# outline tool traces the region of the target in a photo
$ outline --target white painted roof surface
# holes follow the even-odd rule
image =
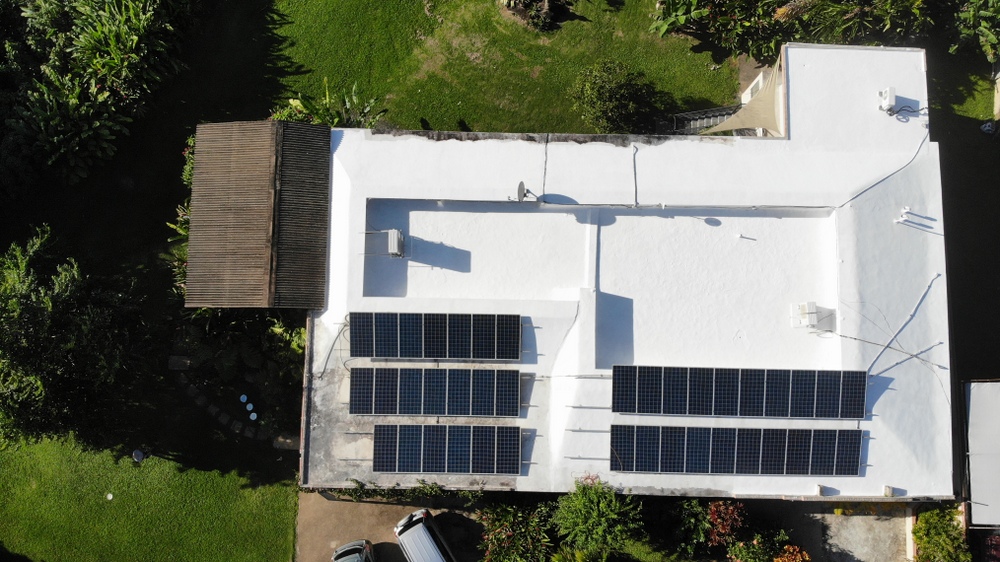
[[[726,496],[814,496],[819,483],[827,496],[882,497],[888,485],[899,496],[952,496],[951,407],[943,219],[937,145],[928,140],[926,111],[893,118],[878,110],[878,90],[891,86],[916,109],[928,105],[924,56],[921,50],[790,45],[785,51],[788,139],[612,137],[549,135],[475,135],[437,140],[418,133],[377,134],[364,130],[334,130],[328,309],[312,313],[311,362],[302,481],[307,487],[350,486],[350,479],[410,486],[421,478],[459,487],[503,487],[534,491],[566,491],[576,478],[590,473],[639,493]],[[348,416],[349,367],[371,365],[370,359],[349,359],[344,323],[348,312],[510,313],[524,316],[522,361],[509,367],[521,370],[526,404],[518,420]],[[611,365],[869,370],[868,415],[864,421],[646,416],[611,413]],[[609,472],[611,424],[864,430],[861,477],[678,475]],[[372,473],[372,430],[374,423],[515,423],[524,429],[523,470],[519,477]],[[400,229],[406,240],[406,258],[366,255],[364,231]],[[830,331],[791,328],[790,304],[815,300]],[[522,181],[538,197],[516,202],[517,184]],[[896,222],[905,206],[911,209],[904,222]]]
[[[1000,482],[996,479],[1000,468],[1000,411],[997,407],[1000,402],[1000,382],[993,382],[975,382],[966,384],[970,483],[971,500],[970,505],[971,524],[979,526],[1000,526]]]

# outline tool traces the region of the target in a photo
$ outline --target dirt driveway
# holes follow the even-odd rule
[[[339,546],[358,539],[366,538],[373,543],[378,562],[406,562],[396,542],[393,532],[394,525],[408,514],[424,506],[391,504],[387,503],[340,501],[322,493],[300,492],[296,534],[296,562],[329,562],[334,550]],[[463,511],[432,509],[439,527],[460,562],[473,562],[481,558],[476,548],[482,528]]]

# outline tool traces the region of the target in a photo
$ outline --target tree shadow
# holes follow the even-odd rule
[[[31,558],[27,556],[9,551],[1,541],[0,544],[0,562],[32,562]]]

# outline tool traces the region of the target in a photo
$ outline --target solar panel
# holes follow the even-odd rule
[[[740,371],[740,386],[739,415],[749,417],[764,416],[764,400],[765,374],[764,370],[744,369]]]
[[[867,373],[862,371],[844,371],[842,378],[841,405],[840,418],[865,419],[865,408],[867,381]]]
[[[452,416],[466,416],[470,415],[471,409],[471,370],[467,369],[449,369],[448,374],[447,415]]]
[[[633,366],[613,366],[612,373],[612,411],[622,413],[635,413],[637,408],[636,404],[637,390],[637,367]]]
[[[476,416],[493,416],[495,413],[495,403],[496,381],[495,372],[492,370],[474,370],[472,373],[472,398],[471,415]]]
[[[478,315],[473,315],[472,322],[472,357],[478,359],[491,359],[495,358],[496,352],[496,315]]]
[[[760,469],[762,429],[742,428],[738,428],[737,434],[735,468],[735,472],[739,474],[760,474]]]
[[[377,415],[395,415],[398,411],[398,369],[382,368],[375,368],[374,403],[374,408],[373,413]]]
[[[767,475],[779,475],[785,473],[785,461],[787,445],[787,429],[764,429],[762,433],[761,456],[761,469],[759,473]]]
[[[498,315],[496,335],[497,339],[496,352],[496,358],[502,360],[516,360],[520,358],[521,346],[521,317],[518,315]]]
[[[796,475],[809,474],[809,469],[811,457],[812,430],[789,429],[788,432],[788,441],[785,474]]]
[[[687,432],[686,465],[686,472],[691,473],[710,473],[711,438],[711,428],[698,428],[688,427]]]
[[[472,316],[468,314],[450,314],[448,318],[448,358],[455,359],[466,359],[471,358],[472,332]]]
[[[423,471],[442,473],[446,471],[447,431],[447,426],[437,425],[424,425],[423,430]]]
[[[816,396],[816,409],[815,416],[818,418],[838,418],[840,415],[840,400],[841,372],[837,371],[821,371],[817,373]]]
[[[444,314],[429,313],[423,315],[424,337],[424,358],[447,358],[448,330],[448,315]]]
[[[375,313],[374,318],[374,343],[375,347],[374,354],[375,357],[399,357],[398,334],[398,314],[392,313]]]
[[[637,391],[637,413],[646,414],[660,414],[662,410],[662,387],[663,383],[662,368],[658,367],[646,367],[638,366]]]
[[[689,409],[688,414],[708,416],[712,415],[713,409],[714,385],[714,374],[712,369],[702,368],[691,368],[689,371]]]
[[[625,471],[630,472],[635,470],[635,426],[623,426],[611,425],[610,471]]]
[[[372,414],[373,407],[374,370],[369,368],[358,368],[350,370],[350,391],[349,414]]]
[[[681,473],[685,472],[686,430],[684,427],[661,427],[661,443],[660,472],[669,473]]]
[[[860,472],[860,458],[862,443],[862,430],[838,430],[837,447],[836,451],[835,474],[839,476],[857,476]]]
[[[397,446],[398,426],[394,425],[375,425],[374,432],[373,471],[378,472],[395,472],[397,468],[396,464]]]
[[[735,457],[737,434],[736,428],[712,428],[711,463],[711,473],[733,473],[735,466]]]
[[[793,371],[791,381],[790,417],[803,418],[811,418],[815,416],[816,376],[815,371]]]
[[[789,407],[790,381],[791,375],[789,371],[775,370],[768,370],[766,373],[765,396],[765,416],[770,417],[789,417]]]
[[[735,369],[715,369],[714,401],[713,415],[718,416],[734,416],[738,415],[739,384],[739,371]]]
[[[469,473],[471,469],[470,463],[471,457],[471,426],[448,426],[447,461],[447,472],[452,473]]]
[[[374,353],[374,322],[372,313],[350,313],[349,320],[350,342],[350,353],[352,357],[372,357]]]
[[[672,415],[686,415],[688,410],[688,368],[666,367],[664,370],[664,384],[662,413]]]
[[[447,371],[444,369],[426,369],[424,372],[424,393],[423,415],[445,415],[447,412]]]
[[[636,426],[635,449],[635,470],[639,472],[658,472],[660,464],[660,427]]]
[[[423,319],[421,314],[409,313],[403,313],[399,315],[399,356],[402,358],[423,358]]]
[[[398,409],[400,415],[421,415],[423,412],[423,371],[420,369],[400,369],[399,382],[399,404]]]
[[[423,449],[422,438],[423,433],[421,425],[399,425],[398,458],[397,472],[422,472],[422,451]]]
[[[837,440],[837,430],[813,430],[813,437],[811,459],[810,474],[815,475],[833,475],[835,466],[835,456]]]
[[[495,416],[503,416],[516,417],[520,415],[520,372],[511,370],[500,370],[496,372],[496,397]]]
[[[491,474],[496,472],[496,427],[492,426],[472,426],[472,445],[471,472],[475,474]]]
[[[521,453],[520,430],[518,427],[500,426],[497,429],[497,448],[496,471],[499,474],[520,474],[521,468]]]

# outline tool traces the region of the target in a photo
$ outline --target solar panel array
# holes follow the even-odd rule
[[[520,373],[515,370],[375,368],[354,368],[350,374],[350,394],[349,413],[354,414],[517,417],[520,411]]]
[[[755,429],[746,428],[661,427],[612,425],[610,461],[612,471],[631,472],[762,475],[822,475],[859,476],[862,439],[862,430]]]
[[[612,411],[622,413],[657,414],[673,415],[864,419],[868,375],[862,371],[821,371],[628,366],[613,366]]]
[[[508,426],[434,425],[376,425],[374,433],[374,448],[373,471],[378,472],[496,474],[520,475],[521,463],[520,428]]]
[[[521,340],[521,317],[516,315],[419,313],[355,313],[350,313],[350,353],[352,357],[366,357],[420,359],[520,360]]]

